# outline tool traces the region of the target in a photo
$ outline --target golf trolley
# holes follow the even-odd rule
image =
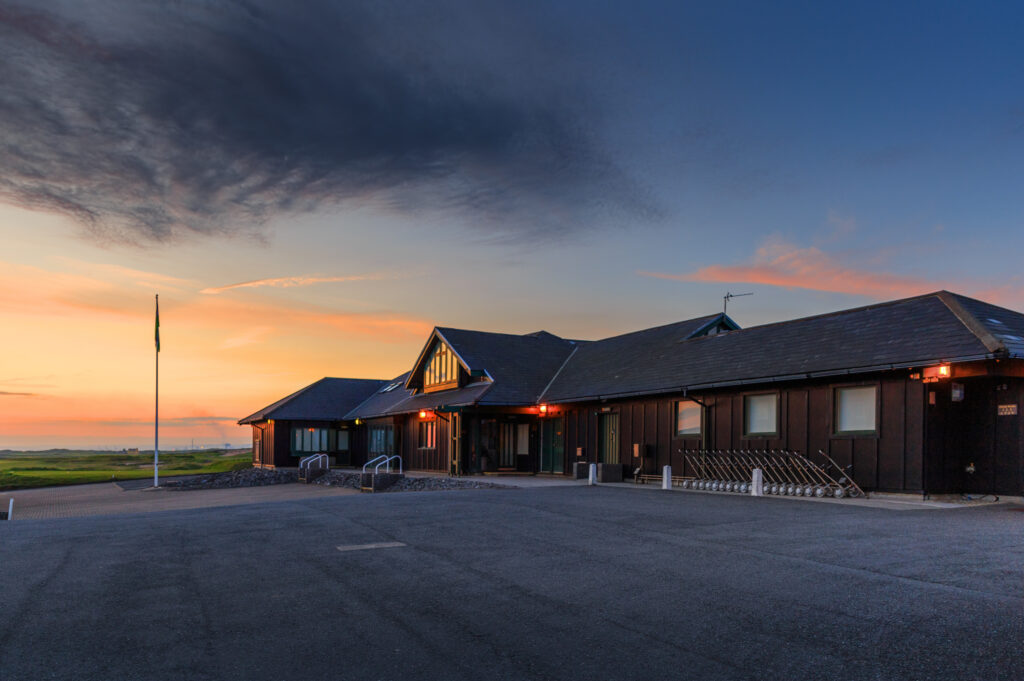
[[[694,478],[682,480],[682,488],[706,491],[750,494],[754,470],[761,469],[763,477],[763,493],[767,495],[844,498],[866,496],[862,489],[854,482],[847,468],[842,468],[830,456],[818,450],[824,464],[818,464],[797,452],[781,450],[680,450],[685,460],[694,472]]]

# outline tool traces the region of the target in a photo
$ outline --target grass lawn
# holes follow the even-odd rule
[[[153,475],[153,453],[127,454],[107,452],[55,450],[46,452],[28,452],[0,451],[0,490],[145,478]],[[251,449],[234,450],[209,450],[186,452],[169,452],[160,454],[160,475],[165,476],[224,472],[249,467],[251,463]]]

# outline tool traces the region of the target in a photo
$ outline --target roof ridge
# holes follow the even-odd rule
[[[873,309],[886,307],[932,297],[937,297],[941,293],[951,293],[947,291],[942,290],[894,300],[876,302],[853,308],[848,308],[791,319],[772,322],[741,328],[740,332],[807,321],[836,316]]]
[[[623,337],[657,330],[688,323],[692,323],[704,320],[710,321],[716,317],[720,316],[724,313],[716,313],[677,321],[618,334],[586,342],[595,343],[617,339]]]
[[[540,338],[539,334],[545,334],[560,341],[573,342],[569,340],[548,331],[544,330],[521,334],[470,329],[455,327],[448,327],[436,326],[434,328],[440,331],[451,331],[498,336],[504,336],[514,338]]]
[[[579,349],[580,345],[576,345],[573,349],[561,364],[556,372],[552,376],[537,398],[538,403],[542,401],[545,395],[562,371]]]
[[[1006,346],[992,334],[986,326],[982,323],[955,298],[956,294],[943,290],[935,294],[969,331],[977,337],[990,353],[1006,352]]]

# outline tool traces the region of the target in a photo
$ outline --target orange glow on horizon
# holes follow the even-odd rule
[[[18,360],[6,363],[0,375],[0,449],[153,447],[155,347],[153,343],[154,289],[161,294],[160,411],[161,448],[188,445],[190,441],[248,446],[252,429],[236,425],[236,421],[325,376],[389,379],[403,371],[434,325],[424,320],[386,311],[326,309],[301,302],[278,301],[251,289],[215,296],[201,295],[199,282],[113,265],[88,265],[64,258],[53,258],[65,270],[0,262],[0,326],[10,331],[3,338],[2,356]]]

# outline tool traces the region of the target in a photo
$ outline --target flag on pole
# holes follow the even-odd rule
[[[155,329],[155,343],[156,351],[159,352],[160,350],[160,330],[159,311],[159,307],[158,294],[156,297],[156,306]]]

